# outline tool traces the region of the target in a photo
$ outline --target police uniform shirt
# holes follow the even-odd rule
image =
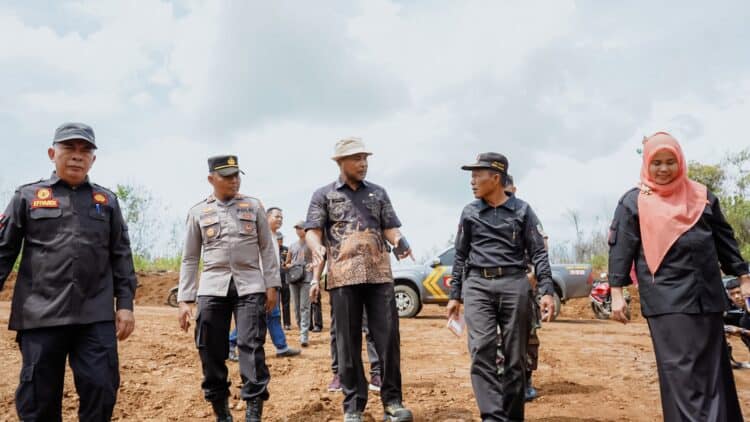
[[[340,179],[319,189],[313,194],[308,211],[305,229],[322,229],[323,239],[330,257],[326,282],[327,289],[366,283],[376,284],[393,282],[389,252],[383,233],[384,230],[401,226],[385,189],[371,182],[363,181],[356,191],[352,189]]]
[[[544,242],[544,235],[541,224],[531,207],[526,202],[511,195],[504,204],[494,208],[481,199],[475,200],[465,207],[460,218],[455,244],[456,251],[450,297],[457,300],[461,299],[461,289],[465,272],[472,268],[485,268],[512,267],[524,269],[529,261],[534,266],[538,281],[537,288],[542,295],[554,293],[549,261]]]
[[[71,187],[53,173],[50,179],[22,186],[17,190],[4,214],[0,216],[0,288],[7,278],[22,247],[22,257],[13,297],[9,329],[20,330],[74,324],[84,324],[114,320],[114,308],[132,310],[136,281],[127,228],[115,194],[105,188],[89,182],[88,178],[81,186]]]
[[[266,217],[265,211],[259,200],[240,194],[225,203],[218,200],[212,195],[192,208],[187,216],[187,232],[183,255],[178,292],[178,301],[193,302],[197,296],[226,296],[229,288],[230,280],[233,280],[240,296],[257,293],[265,293],[267,288],[281,286],[277,241],[271,232]],[[202,254],[203,260],[203,270],[198,284],[199,262]]]
[[[709,192],[708,200],[701,217],[693,227],[678,238],[666,255],[653,277],[648,268],[641,243],[637,201],[640,190],[636,188],[626,193],[618,204],[609,234],[609,282],[612,287],[621,287],[631,284],[630,272],[634,260],[641,302],[642,312],[645,317],[671,313],[693,313],[724,312],[728,307],[728,298],[722,282],[719,264],[726,274],[738,276],[748,273],[748,263],[743,260],[731,227],[723,215],[717,198]]]

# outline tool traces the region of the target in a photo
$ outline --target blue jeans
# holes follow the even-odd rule
[[[277,353],[283,353],[289,348],[286,342],[286,338],[281,323],[281,314],[278,302],[276,306],[271,313],[267,314],[267,328],[273,343],[277,350]],[[233,350],[237,345],[237,330],[236,328],[229,334],[229,342],[230,350]]]
[[[267,322],[268,332],[276,349],[277,353],[282,353],[288,350],[289,348],[287,344],[285,334],[282,327],[281,320],[281,315],[279,303],[280,303],[280,298],[273,310],[267,316]]]

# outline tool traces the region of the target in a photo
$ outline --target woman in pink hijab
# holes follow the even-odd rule
[[[733,231],[723,216],[718,199],[702,185],[688,178],[686,161],[679,144],[670,134],[659,132],[644,140],[643,161],[639,187],[628,191],[618,204],[610,231],[609,280],[612,287],[612,307],[614,319],[627,323],[622,287],[631,284],[631,268],[634,262],[639,288],[642,314],[647,318],[657,362],[664,421],[743,421],[724,336],[722,316],[729,304],[723,287],[721,271],[739,277],[745,297],[750,296],[750,278],[748,264],[741,256]]]

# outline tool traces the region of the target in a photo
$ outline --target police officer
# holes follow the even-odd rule
[[[476,200],[467,205],[462,212],[455,244],[456,251],[450,299],[447,309],[448,317],[452,319],[458,318],[463,299],[472,361],[471,368],[472,385],[483,421],[524,420],[524,396],[526,385],[526,353],[531,315],[529,302],[535,300],[526,275],[527,256],[533,265],[538,279],[538,289],[543,295],[540,305],[548,320],[554,311],[553,287],[549,262],[544,243],[542,227],[530,206],[515,196],[507,194],[504,189],[508,166],[507,158],[501,154],[489,152],[478,155],[477,162],[461,168],[472,172],[471,185]],[[497,337],[495,328],[499,325],[502,338],[502,349],[505,367],[501,377],[497,377],[496,354]]]
[[[233,421],[228,405],[229,387],[227,368],[225,362],[228,352],[227,334],[234,313],[238,332],[239,363],[243,384],[240,397],[247,401],[246,421],[261,421],[263,403],[269,396],[267,388],[270,378],[263,347],[266,335],[266,314],[275,307],[281,284],[279,266],[275,250],[277,244],[270,230],[262,204],[258,199],[240,194],[240,171],[237,156],[227,155],[208,158],[208,181],[213,187],[213,194],[190,209],[187,219],[187,232],[183,255],[178,293],[180,327],[187,332],[192,316],[191,304],[198,300],[198,310],[196,318],[195,339],[202,365],[204,377],[202,384],[205,399],[211,403],[218,422]],[[200,256],[204,259],[203,271],[198,282]]]
[[[62,400],[66,359],[69,360],[80,399],[79,419],[85,421],[107,421],[111,419],[119,384],[117,340],[125,340],[134,330],[133,302],[136,280],[127,229],[115,193],[89,181],[88,174],[95,160],[96,143],[93,128],[81,123],[66,123],[57,128],[48,155],[56,167],[50,178],[18,187],[4,214],[0,214],[0,290],[7,278],[21,249],[23,253],[12,302],[9,328],[16,331],[23,362],[15,400],[19,419],[25,421],[61,421]]]

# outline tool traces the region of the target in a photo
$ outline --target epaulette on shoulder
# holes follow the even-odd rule
[[[190,207],[191,210],[201,205],[202,204],[206,203],[206,200],[209,198],[204,198]]]
[[[92,187],[96,190],[99,191],[103,191],[106,193],[111,195],[115,198],[117,198],[117,194],[113,191],[105,187],[95,183],[91,183]]]
[[[38,184],[49,179],[42,178],[41,179],[31,182],[23,184],[18,186],[15,191],[18,192],[27,187],[30,187]]]

